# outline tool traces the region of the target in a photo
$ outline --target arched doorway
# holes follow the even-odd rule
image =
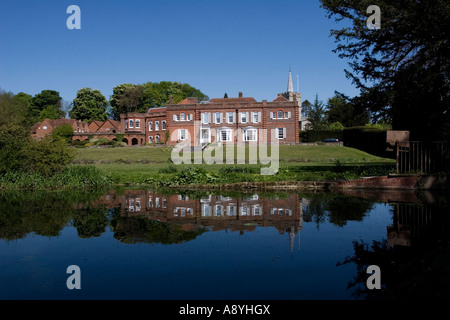
[[[125,138],[121,141],[127,144],[128,146],[128,140],[129,139]]]
[[[135,146],[133,145],[138,145],[138,139],[137,138],[133,138],[132,141],[132,145]]]

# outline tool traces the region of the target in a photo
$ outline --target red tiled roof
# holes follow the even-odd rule
[[[153,112],[158,112],[166,110],[166,107],[159,107],[155,108],[150,108],[148,109],[148,113]]]
[[[198,103],[198,98],[196,97],[189,97],[183,100],[178,103],[179,105],[188,104],[194,104]]]
[[[214,103],[224,103],[222,102],[229,103],[234,103],[245,102],[243,103],[257,102],[254,98],[250,97],[240,97],[236,98],[216,98],[209,100],[209,102]]]
[[[273,102],[280,101],[290,101],[284,97],[285,96],[280,95],[275,99],[274,98]]]

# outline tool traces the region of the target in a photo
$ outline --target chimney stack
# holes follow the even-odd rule
[[[243,93],[241,92],[239,92],[239,98],[242,98],[243,97]]]

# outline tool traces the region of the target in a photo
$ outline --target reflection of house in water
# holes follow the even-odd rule
[[[165,195],[147,191],[127,190],[124,195],[108,195],[109,199],[115,198],[114,206],[120,206],[120,216],[124,218],[139,216],[144,216],[151,220],[155,220],[177,224],[187,231],[195,231],[206,226],[213,231],[224,230],[238,231],[242,234],[246,231],[252,231],[258,226],[275,228],[282,234],[289,232],[289,244],[292,251],[295,236],[302,227],[302,208],[300,198],[295,194],[290,194],[283,198],[272,197],[272,198],[261,197],[256,194],[237,197],[231,197],[220,195],[206,195],[202,197],[192,198],[188,195]]]

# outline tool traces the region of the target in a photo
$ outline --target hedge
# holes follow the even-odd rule
[[[387,131],[386,129],[382,129],[366,127],[350,127],[343,130],[316,130],[300,131],[300,140],[303,142],[314,142],[321,141],[328,138],[334,138],[338,139],[344,143],[344,146],[355,148],[381,157],[393,157],[392,152],[386,152],[386,135]]]
[[[355,148],[378,156],[386,157],[393,156],[386,151],[386,137],[387,130],[383,129],[379,129],[363,127],[352,127],[348,128],[344,128],[343,135],[344,146]]]
[[[300,138],[302,142],[316,142],[321,141],[328,138],[335,138],[340,140],[341,142],[343,139],[343,131],[341,130],[309,130],[300,133]]]

